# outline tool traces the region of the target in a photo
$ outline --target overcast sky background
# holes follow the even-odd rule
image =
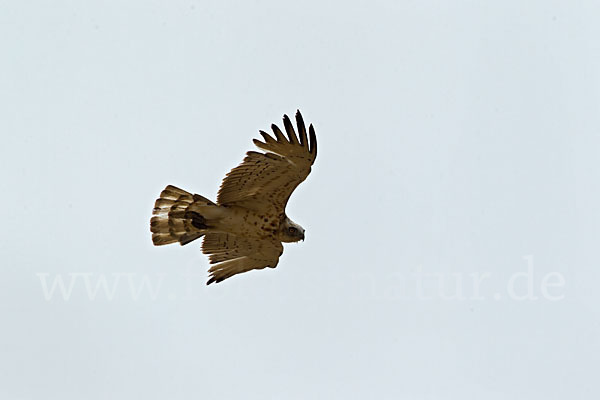
[[[600,353],[599,154],[600,132],[600,6],[597,2],[537,1],[208,2],[209,1],[0,2],[0,130],[2,134],[0,184],[4,209],[0,234],[2,278],[0,282],[0,397],[7,399],[209,399],[213,398],[276,399],[533,399],[598,398]],[[154,248],[148,226],[154,201],[167,183],[214,199],[223,175],[240,162],[259,132],[299,108],[316,129],[320,151],[312,173],[291,197],[287,215],[306,228],[307,241],[287,246],[277,269],[250,272],[206,288],[208,262],[197,243]],[[103,278],[112,291],[89,294]]]

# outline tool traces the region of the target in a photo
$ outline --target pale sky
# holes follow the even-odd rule
[[[4,212],[0,243],[2,275],[0,286],[0,399],[554,399],[599,398],[600,328],[600,212],[600,168],[600,4],[590,1],[423,1],[245,2],[191,1],[0,2],[0,130],[2,134],[0,181]],[[153,247],[148,224],[154,201],[167,183],[214,199],[222,178],[254,147],[251,139],[299,108],[316,130],[320,151],[310,176],[293,194],[286,213],[306,229],[306,241],[287,246],[277,268],[243,274],[216,285],[206,286],[208,263],[199,243]]]

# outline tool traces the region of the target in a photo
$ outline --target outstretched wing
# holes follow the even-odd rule
[[[254,139],[255,145],[267,152],[265,153],[249,151],[241,164],[229,172],[222,182],[217,199],[219,205],[238,205],[257,210],[271,211],[278,214],[283,212],[291,194],[298,185],[306,179],[316,158],[317,150],[316,136],[312,123],[309,127],[308,138],[303,118],[297,110],[296,119],[298,131],[297,135],[288,116],[284,115],[283,120],[287,138],[275,124],[271,125],[275,138],[260,130],[265,142]]]
[[[209,254],[210,263],[215,265],[209,269],[210,277],[206,285],[214,282],[218,283],[234,275],[256,269],[262,269],[266,267],[275,268],[283,251],[283,247],[280,242],[247,238],[225,233],[209,233],[204,238],[202,249],[204,254]]]

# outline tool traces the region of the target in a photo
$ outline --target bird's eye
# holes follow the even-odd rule
[[[290,234],[294,234],[296,233],[297,229],[293,227],[290,227],[288,230]]]

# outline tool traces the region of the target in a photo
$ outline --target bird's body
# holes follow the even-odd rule
[[[204,236],[202,248],[214,265],[209,271],[212,275],[207,283],[219,282],[241,272],[268,267],[275,268],[283,251],[282,242],[295,242],[304,239],[304,229],[286,216],[285,207],[292,192],[309,174],[316,155],[316,138],[312,124],[309,129],[309,141],[301,114],[297,112],[296,117],[299,139],[288,117],[284,115],[284,123],[288,138],[285,138],[277,126],[272,125],[276,140],[260,130],[265,142],[253,140],[257,146],[268,151],[264,153],[249,151],[243,162],[226,176],[219,191],[216,204],[203,196],[188,192],[171,185],[167,186],[156,201],[151,222],[152,239],[155,245],[163,245],[178,242],[183,245]]]

